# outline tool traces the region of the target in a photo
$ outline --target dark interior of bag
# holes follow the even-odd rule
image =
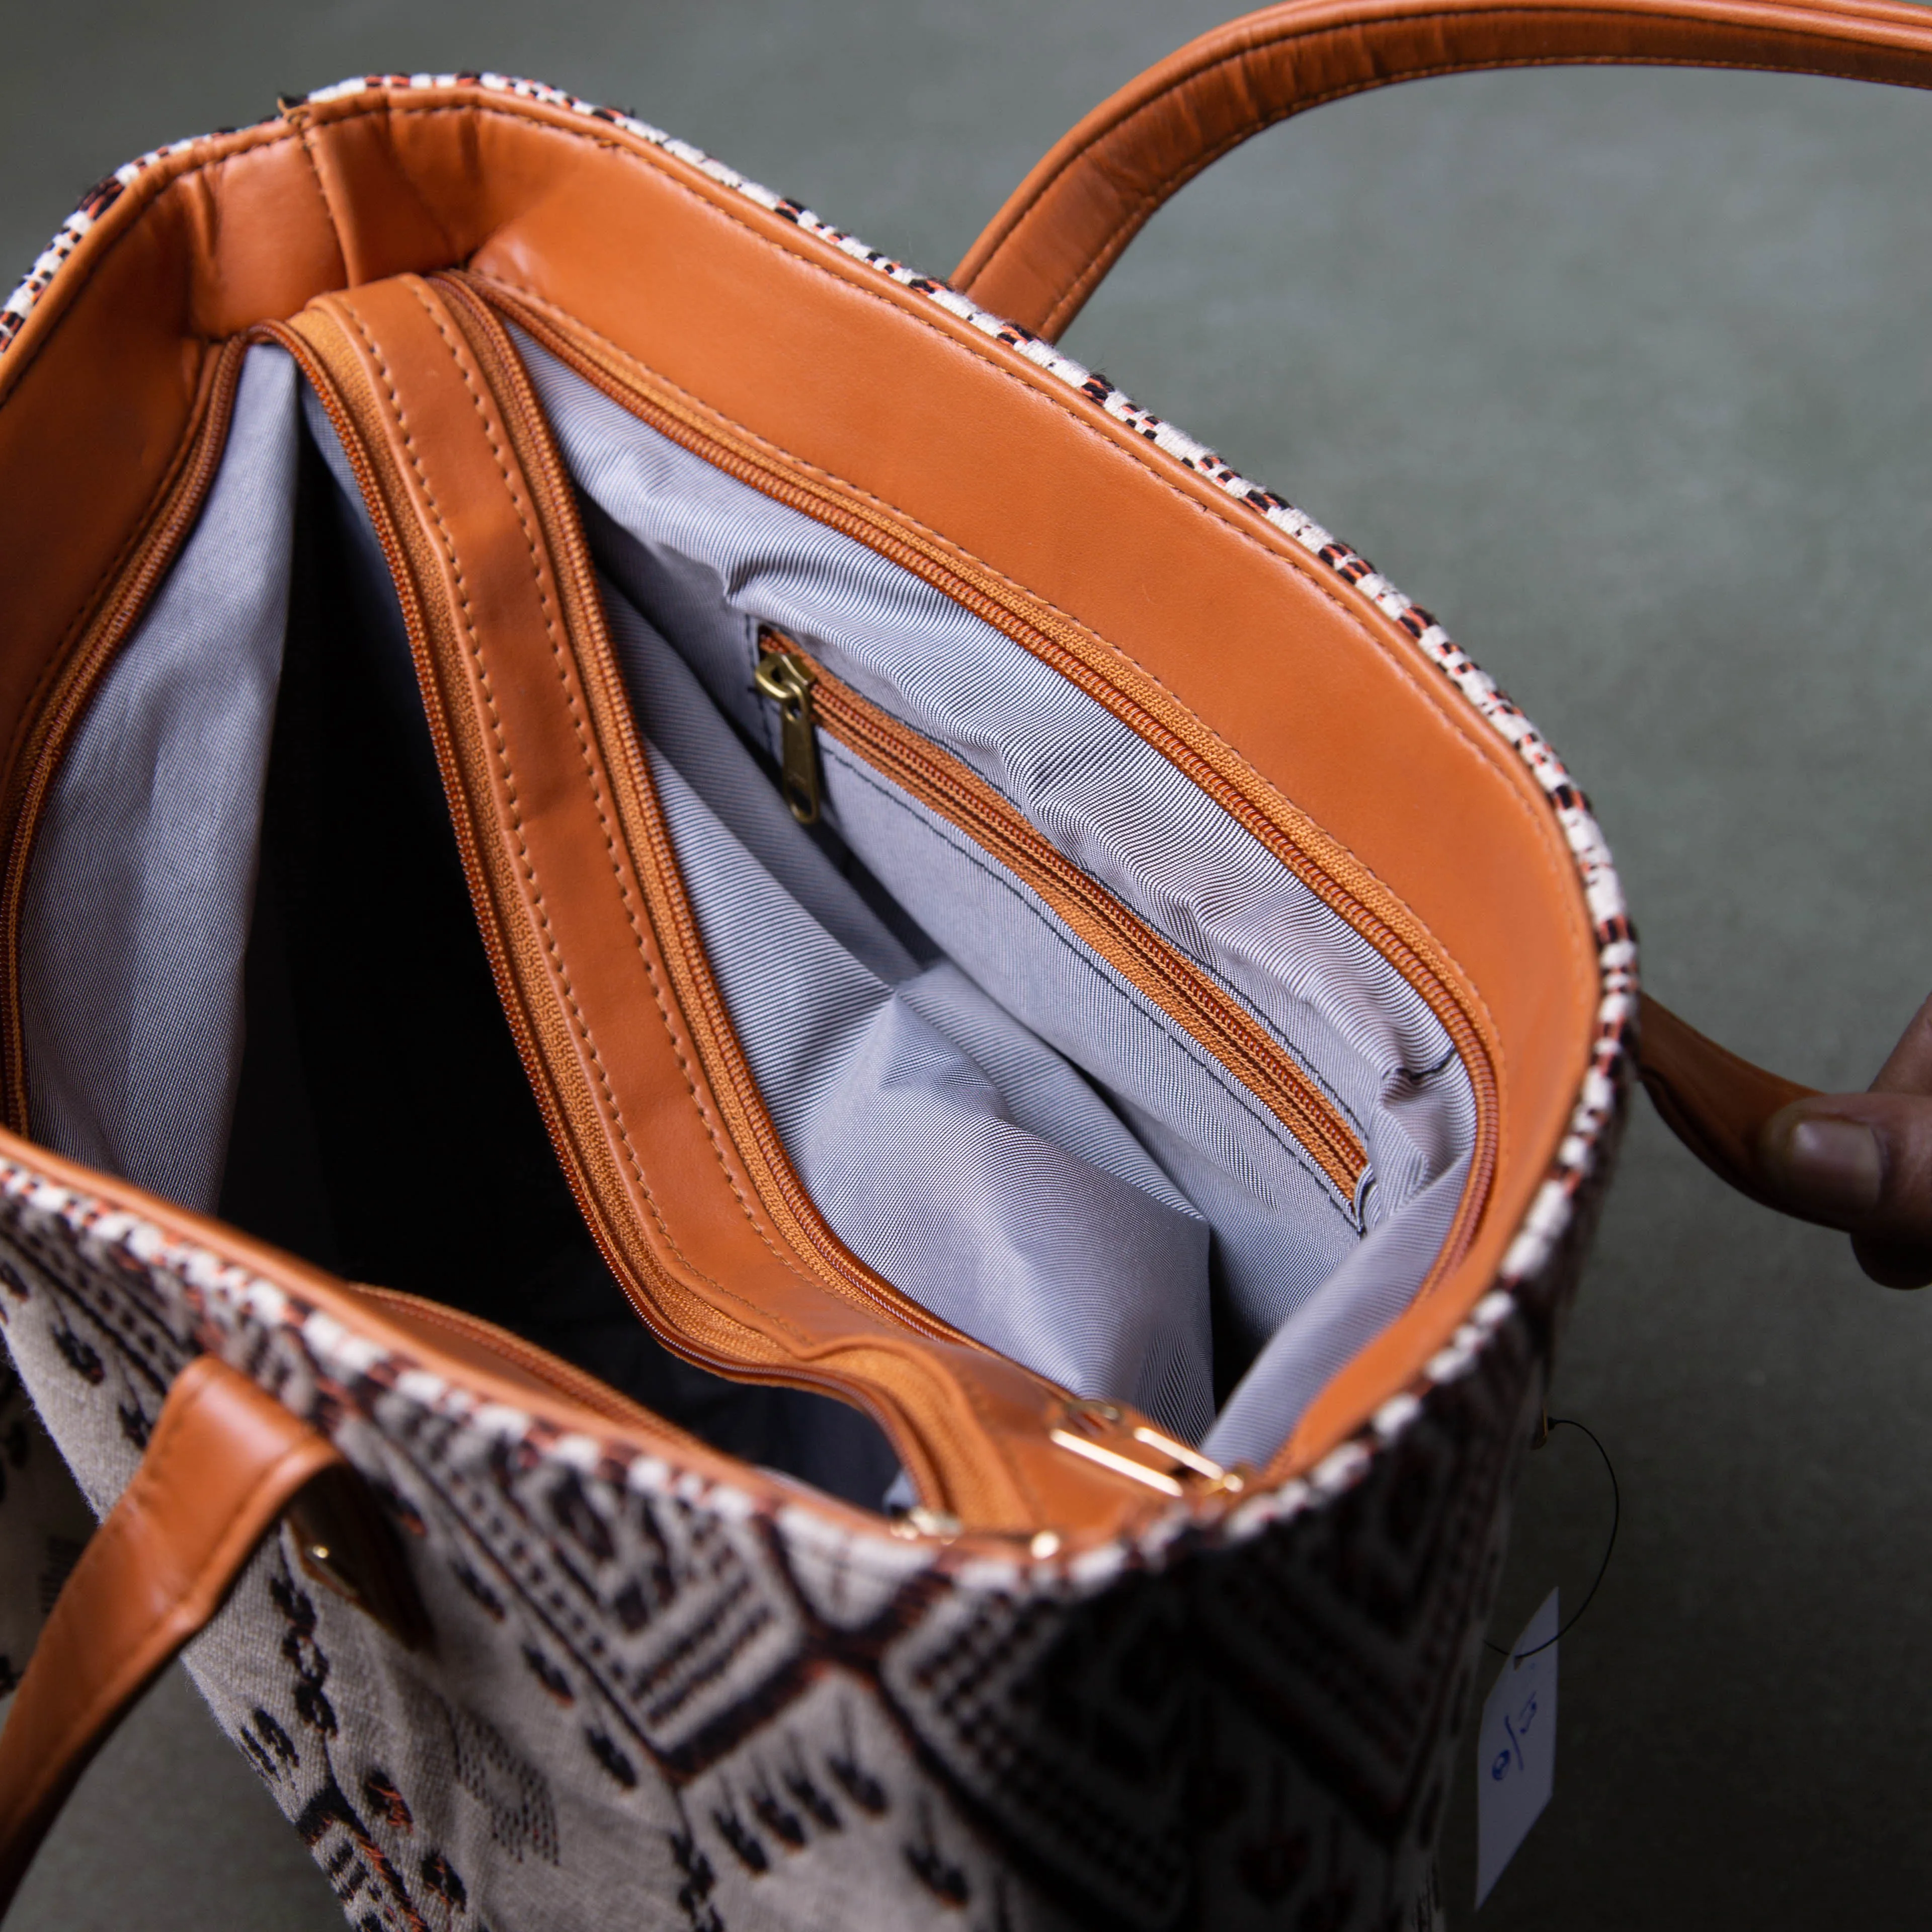
[[[926,583],[670,445],[526,340],[519,346],[578,493],[615,654],[712,968],[788,1156],[838,1237],[868,1265],[958,1328],[1084,1395],[1128,1400],[1224,1460],[1265,1459],[1328,1377],[1408,1304],[1447,1232],[1474,1136],[1468,1076],[1423,1001],[1217,806],[1090,698]],[[889,1496],[897,1459],[863,1414],[816,1394],[730,1382],[680,1360],[646,1330],[603,1262],[558,1163],[502,1008],[470,899],[394,589],[334,431],[279,350],[250,351],[221,470],[191,539],[92,701],[50,797],[28,878],[22,994],[34,1135],[55,1148],[220,1216],[340,1274],[457,1305],[555,1352],[724,1450],[872,1507]],[[754,678],[763,628],[776,626],[880,714],[992,788],[1072,863],[1208,975],[1306,1072],[1363,1150],[1357,1184],[1342,1188],[1240,1082],[994,857],[845,745],[821,736],[824,809],[806,827],[784,806],[778,716]]]

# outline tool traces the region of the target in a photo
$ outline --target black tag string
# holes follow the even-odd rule
[[[1566,1426],[1580,1430],[1596,1448],[1610,1480],[1612,1501],[1612,1519],[1606,1546],[1594,1577],[1581,1604],[1550,1639],[1514,1656],[1513,1662],[1518,1664],[1556,1644],[1575,1626],[1588,1610],[1603,1581],[1613,1553],[1620,1518],[1620,1493],[1614,1468],[1602,1443],[1587,1426],[1571,1418],[1545,1417],[1545,1433]],[[1491,1642],[1486,1636],[1484,1647],[1498,1656],[1510,1656],[1508,1648]]]

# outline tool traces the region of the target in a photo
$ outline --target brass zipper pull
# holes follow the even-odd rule
[[[820,814],[820,787],[812,690],[815,673],[806,659],[780,645],[775,649],[770,636],[754,675],[758,691],[778,705],[782,725],[782,765],[783,790],[793,817],[802,825],[814,823]]]
[[[1224,1467],[1183,1442],[1127,1414],[1115,1402],[1076,1397],[1064,1404],[1063,1424],[1049,1427],[1049,1438],[1056,1447],[1176,1500],[1185,1497],[1192,1489],[1198,1493],[1238,1495],[1245,1490],[1252,1473],[1244,1466]],[[1141,1450],[1153,1452],[1151,1462]]]

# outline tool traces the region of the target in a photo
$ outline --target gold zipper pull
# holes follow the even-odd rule
[[[1172,1498],[1180,1499],[1190,1492],[1238,1495],[1246,1489],[1252,1473],[1244,1466],[1223,1467],[1192,1447],[1144,1422],[1130,1418],[1118,1404],[1102,1400],[1074,1397],[1064,1405],[1064,1426],[1049,1426],[1049,1438],[1055,1446]],[[1153,1451],[1153,1462],[1138,1452],[1142,1450]]]
[[[820,800],[820,774],[812,694],[815,673],[807,660],[789,650],[770,647],[770,641],[754,674],[759,692],[778,704],[782,728],[782,788],[793,817],[807,826],[818,818]]]

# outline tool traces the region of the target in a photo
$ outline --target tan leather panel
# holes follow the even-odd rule
[[[183,441],[162,481],[155,503],[136,526],[137,540],[119,556],[83,631],[53,659],[22,715],[26,728],[5,766],[5,789],[0,792],[0,1118],[25,1132],[29,1108],[19,989],[20,917],[33,844],[49,791],[67,743],[96,688],[192,528],[220,465],[244,347],[232,340],[206,357]]]
[[[164,220],[131,233],[99,268],[84,301],[23,372],[8,366],[32,347],[24,338],[0,363],[0,376],[17,376],[0,412],[0,478],[4,482],[4,514],[0,514],[0,606],[7,610],[8,648],[0,653],[0,725],[10,768],[38,691],[80,638],[152,515],[190,421],[206,352],[185,330],[179,262],[190,244],[176,223]]]
[[[1825,74],[1921,87],[1932,86],[1932,23],[1918,6],[1683,4],[1682,0],[1612,0],[1585,7],[1498,4],[1487,0],[1289,0],[1210,31],[1142,75],[1084,118],[1033,170],[961,261],[952,280],[982,304],[1054,340],[1066,326],[1151,214],[1196,175],[1252,135],[1309,107],[1373,88],[1426,76],[1509,67],[1602,62],[1756,68]]]
[[[215,1357],[204,1355],[188,1365],[171,1387],[139,1469],[87,1545],[56,1603],[0,1732],[0,1911],[3,1912],[42,1838],[86,1764],[142,1690],[214,1614],[264,1534],[302,1486],[342,1461],[330,1443]]]
[[[274,128],[211,140],[153,166],[98,218],[80,254],[41,300],[0,363],[0,470],[6,512],[0,518],[0,603],[7,611],[6,647],[0,658],[0,794],[16,790],[24,741],[106,597],[164,504],[169,480],[191,424],[211,344],[264,314],[286,314],[340,279],[342,264],[300,143]]]
[[[298,320],[295,333],[352,448],[361,448],[388,531],[473,890],[508,1009],[567,1172],[617,1275],[667,1340],[714,1368],[804,1382],[854,1380],[936,1503],[983,1527],[1120,1520],[1143,1499],[1048,1444],[1061,1393],[908,1309],[883,1316],[866,1294],[892,1294],[841,1249],[830,1267],[814,1258],[830,1230],[805,1227],[774,1193],[790,1170],[753,1143],[762,1105],[719,1087],[736,1043],[704,963],[632,724],[566,483],[498,325],[409,276],[323,298]]]

